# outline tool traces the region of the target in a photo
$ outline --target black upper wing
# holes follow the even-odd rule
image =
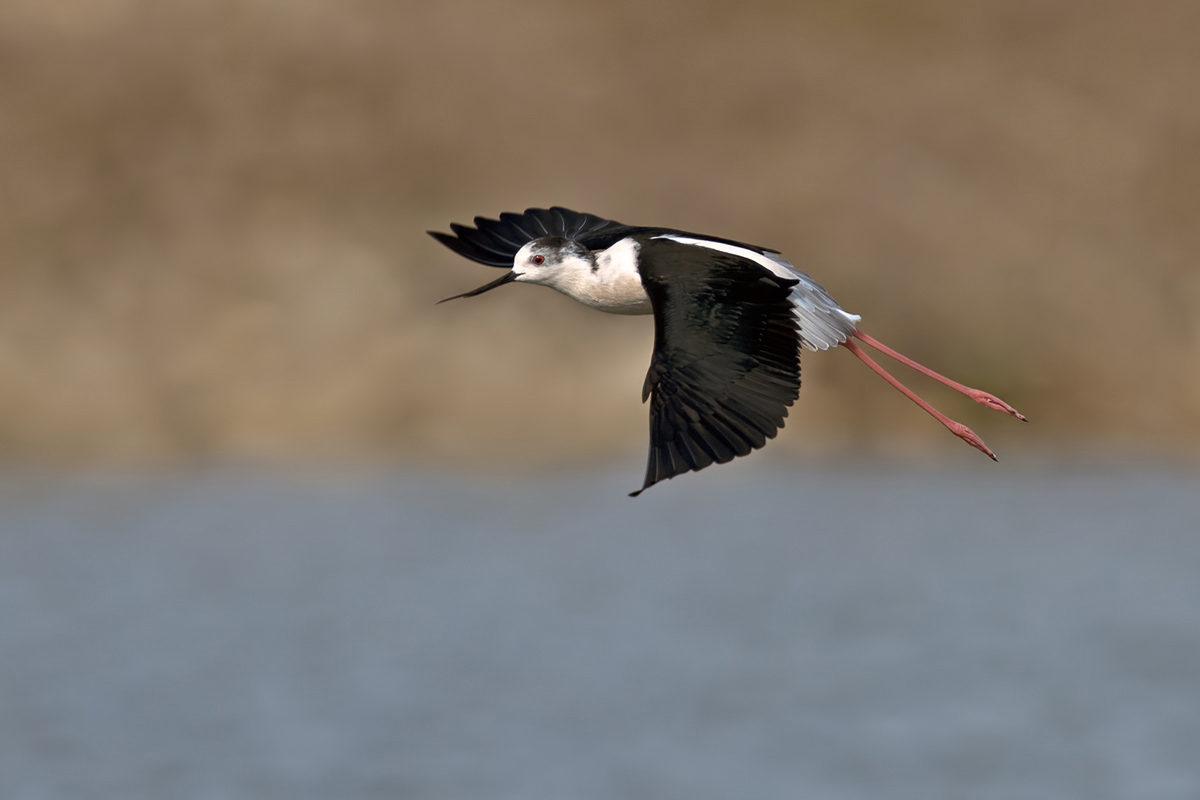
[[[549,235],[559,236],[578,241],[591,249],[602,249],[616,242],[630,230],[629,226],[589,214],[576,212],[562,207],[547,209],[527,209],[523,214],[503,213],[498,221],[478,216],[474,220],[475,228],[455,223],[450,226],[455,235],[432,231],[427,232],[434,238],[460,255],[483,264],[499,267],[511,267],[516,253],[528,242]]]
[[[777,277],[751,261],[730,254],[661,239],[642,240],[639,269],[655,315],[655,348],[642,395],[650,400],[650,450],[644,486],[634,496],[659,481],[748,454],[774,436],[783,423],[788,407],[797,399],[800,385],[799,332],[790,297],[790,288],[797,282]]]

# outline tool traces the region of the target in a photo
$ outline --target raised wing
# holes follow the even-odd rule
[[[797,281],[780,277],[744,257],[709,249],[701,249],[662,238],[643,241],[639,255],[639,270],[655,315],[655,345],[643,392],[643,400],[650,399],[650,450],[644,486],[634,496],[661,480],[747,455],[776,434],[800,390],[799,330],[789,293]]]
[[[629,227],[614,221],[560,207],[549,209],[527,209],[523,214],[503,213],[498,221],[478,216],[474,220],[475,228],[455,223],[450,225],[454,235],[432,231],[428,232],[432,237],[458,254],[482,264],[499,267],[511,267],[516,254],[527,242],[549,235],[559,236],[579,241],[591,249],[600,249],[616,242]]]

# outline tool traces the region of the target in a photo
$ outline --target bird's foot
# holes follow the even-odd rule
[[[994,461],[999,461],[994,453],[978,435],[967,426],[951,420],[943,423],[950,431],[970,445],[984,453]]]
[[[971,399],[992,409],[1011,415],[1022,421],[1028,421],[1027,418],[1010,405],[993,395],[989,393],[976,389],[963,388],[962,393]]]

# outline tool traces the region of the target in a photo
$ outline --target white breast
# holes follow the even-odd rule
[[[598,310],[620,314],[652,314],[650,301],[643,288],[637,266],[639,245],[632,239],[627,238],[596,254],[596,270],[587,269],[566,274],[554,287],[582,303]]]

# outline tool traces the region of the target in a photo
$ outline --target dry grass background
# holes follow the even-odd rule
[[[1105,0],[710,2],[195,0],[9,0],[0,7],[0,454],[55,462],[420,455],[444,458],[602,454],[641,448],[647,423],[638,395],[651,344],[650,320],[601,316],[545,289],[515,288],[441,307],[433,302],[496,276],[439,248],[423,231],[527,206],[561,204],[631,222],[704,231],[777,247],[863,317],[865,330],[958,379],[999,393],[1035,420],[1023,427],[915,379],[937,405],[977,428],[1000,453],[1054,445],[1186,451],[1200,443],[1200,7],[1190,0],[1138,4]],[[796,449],[963,447],[843,352],[806,356],[804,393],[781,441]]]

